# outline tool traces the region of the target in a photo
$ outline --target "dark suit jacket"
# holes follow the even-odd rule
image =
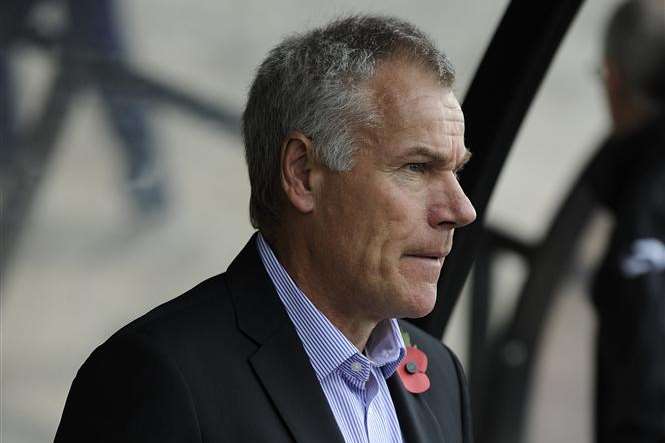
[[[303,347],[260,260],[253,238],[225,273],[205,281],[181,296],[158,307],[120,330],[94,351],[79,371],[72,385],[55,439],[56,442],[289,442],[342,443],[343,439]],[[431,388],[423,394],[412,394],[405,390],[396,374],[387,381],[405,441],[411,443],[422,442],[471,443],[468,396],[461,366],[452,353],[438,341],[411,325],[401,322],[415,344],[428,355]]]

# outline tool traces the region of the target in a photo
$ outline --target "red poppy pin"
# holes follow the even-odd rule
[[[398,375],[406,389],[411,393],[417,394],[425,392],[430,388],[430,381],[426,373],[428,363],[428,359],[425,353],[418,349],[415,345],[411,345],[410,337],[408,333],[403,331],[402,334],[406,348],[406,354],[398,366],[397,371]]]

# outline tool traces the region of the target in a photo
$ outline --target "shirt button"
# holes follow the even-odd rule
[[[362,369],[362,365],[358,362],[353,362],[352,361],[351,366],[352,371],[356,372],[360,372]]]

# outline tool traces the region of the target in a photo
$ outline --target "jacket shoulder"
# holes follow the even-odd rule
[[[225,281],[225,274],[220,274],[199,284],[183,294],[155,308],[121,328],[97,348],[88,359],[93,361],[107,355],[120,355],[125,349],[130,353],[132,349],[167,358],[181,372],[185,380],[192,382],[201,378],[196,376],[201,367],[222,367],[227,364],[238,365],[255,346],[238,328],[234,305]]]
[[[190,335],[202,330],[210,330],[210,326],[214,324],[216,328],[235,325],[234,312],[226,282],[225,274],[219,274],[204,281],[182,294],[158,306],[127,324],[110,337],[109,342],[129,336],[136,335],[173,340],[180,335]]]

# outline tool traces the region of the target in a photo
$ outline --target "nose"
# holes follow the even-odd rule
[[[440,229],[441,227],[458,228],[472,223],[476,218],[476,213],[475,209],[461,187],[457,179],[452,174],[452,179],[448,178],[444,180],[441,187],[437,187],[432,198],[432,203],[429,208],[428,213],[428,223],[434,228]]]

